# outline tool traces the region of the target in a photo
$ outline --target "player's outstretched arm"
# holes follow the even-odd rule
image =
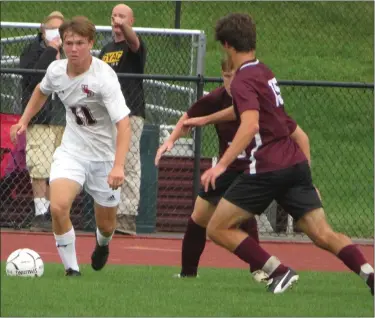
[[[201,178],[201,182],[206,192],[208,191],[209,185],[215,190],[215,184],[216,178],[222,174],[227,168],[238,156],[249,145],[256,134],[259,130],[259,114],[258,110],[245,110],[241,115],[241,123],[233,140],[231,144],[224,154],[215,167],[211,168],[204,173]]]
[[[17,143],[17,136],[22,134],[26,129],[30,121],[41,109],[47,100],[48,96],[43,93],[40,88],[40,83],[35,88],[29,101],[22,116],[17,124],[12,126],[10,130],[11,141],[15,144]]]
[[[294,131],[290,136],[298,145],[302,151],[305,155],[308,160],[308,162],[311,168],[311,161],[310,144],[308,135],[301,129],[301,127],[297,125],[296,129]]]
[[[254,137],[259,130],[259,112],[256,110],[245,110],[241,115],[241,122],[236,134],[231,144],[223,155],[221,159],[218,164],[220,164],[226,168],[244,151],[251,142]]]
[[[192,118],[188,119],[184,121],[184,125],[192,127],[209,125],[210,124],[215,124],[223,122],[233,121],[237,119],[233,106],[232,106],[223,110],[204,116]]]
[[[166,152],[171,150],[172,149],[175,142],[180,138],[188,134],[191,128],[184,126],[184,121],[188,119],[189,118],[187,114],[185,113],[179,120],[176,125],[173,131],[166,141],[164,143],[162,146],[160,146],[155,157],[155,165],[158,166],[160,160],[162,155]]]
[[[189,117],[186,112],[185,114],[182,115],[176,125],[168,139],[169,142],[173,143],[175,142],[180,138],[187,135],[190,131],[190,128],[184,126],[183,122],[189,119]]]

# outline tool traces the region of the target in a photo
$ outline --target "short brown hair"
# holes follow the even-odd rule
[[[75,16],[77,17],[73,17],[70,21],[66,21],[60,26],[59,30],[61,38],[64,40],[64,34],[70,31],[88,39],[90,41],[94,40],[96,31],[95,25],[86,17],[84,16]]]
[[[233,68],[233,64],[230,58],[228,57],[229,58],[222,59],[221,64],[221,68],[223,72],[228,72],[232,71],[234,67]]]
[[[254,21],[251,16],[247,14],[237,13],[232,13],[225,16],[218,20],[215,29],[215,39],[223,45],[226,43],[232,47],[238,52],[248,52],[256,49],[256,26]]]

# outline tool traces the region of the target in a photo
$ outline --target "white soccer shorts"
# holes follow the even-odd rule
[[[57,149],[53,156],[53,161],[51,166],[50,179],[50,183],[57,179],[63,178],[75,181],[81,185],[94,200],[98,204],[105,207],[114,207],[118,205],[120,200],[120,188],[116,190],[112,190],[107,183],[108,176],[113,166],[113,161],[102,161],[104,162],[82,160],[58,149]]]

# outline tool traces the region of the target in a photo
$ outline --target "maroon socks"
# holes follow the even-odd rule
[[[200,257],[205,247],[206,241],[206,228],[201,227],[193,221],[190,216],[188,223],[186,231],[183,239],[182,246],[182,269],[180,275],[183,276],[196,276]]]

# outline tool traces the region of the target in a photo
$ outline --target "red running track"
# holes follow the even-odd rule
[[[168,239],[160,238],[115,236],[111,243],[111,250],[108,263],[113,264],[153,265],[180,266],[181,239]],[[283,262],[296,270],[337,271],[348,271],[345,265],[329,253],[317,248],[310,243],[270,242],[265,242],[260,244],[271,254],[275,255]],[[20,232],[1,232],[1,260],[5,260],[11,252],[19,248],[31,248],[40,254],[44,262],[60,262],[52,233],[42,233]],[[201,258],[201,266],[206,267],[233,268],[247,268],[248,265],[229,252],[209,241]],[[90,263],[90,257],[95,243],[93,235],[84,234],[77,236],[76,247],[79,263]],[[360,245],[361,250],[372,266],[374,266],[374,247],[370,245]]]

